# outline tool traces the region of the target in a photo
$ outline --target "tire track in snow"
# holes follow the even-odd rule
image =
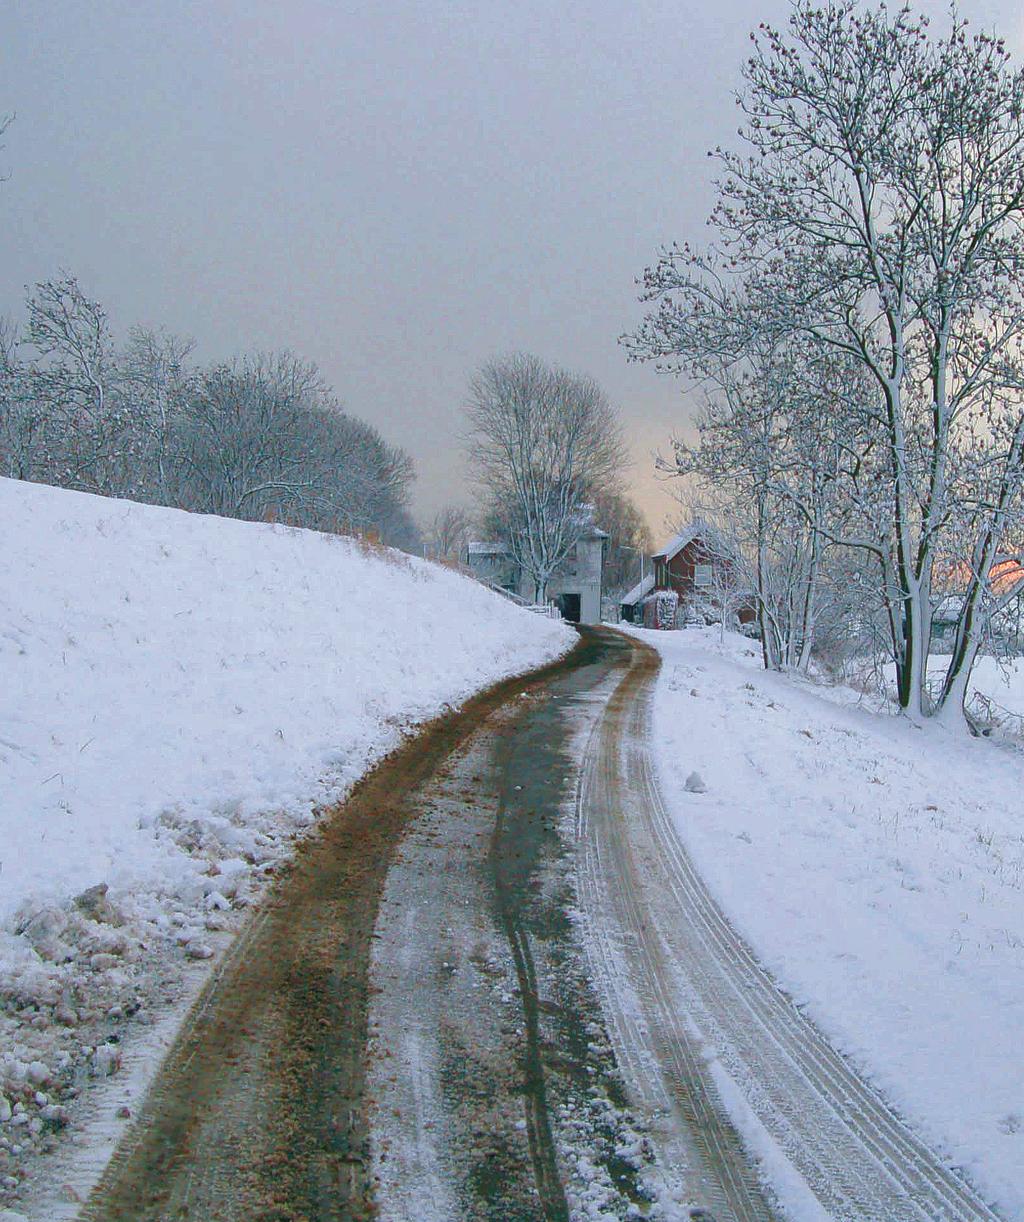
[[[669,988],[670,968],[644,893],[649,873],[641,878],[625,836],[625,803],[620,764],[625,715],[642,691],[645,668],[635,658],[633,664],[609,700],[606,712],[589,737],[577,793],[576,822],[580,851],[578,877],[580,901],[587,918],[588,939],[597,986],[607,1005],[616,1054],[629,1086],[650,1121],[651,1136],[663,1142],[666,1165],[682,1165],[687,1195],[719,1221],[762,1222],[772,1217],[732,1123],[704,1066],[699,1045]]]
[[[709,1197],[707,1206],[718,1218],[755,1219],[771,1216],[727,1122],[708,1059],[717,1061],[747,1100],[751,1111],[830,1217],[851,1222],[922,1219],[967,1222],[997,1217],[971,1189],[912,1133],[783,994],[718,908],[677,836],[664,804],[650,752],[652,692],[659,664],[655,651],[636,643],[632,668],[612,695],[602,721],[590,738],[577,798],[580,897],[586,913],[592,961],[608,1001],[617,1053],[632,1088],[648,1111],[657,1110],[662,1090],[672,1098],[679,1131],[672,1136]],[[647,1068],[655,1060],[661,1083],[651,1084]]]
[[[417,812],[416,794],[495,710],[581,665],[578,650],[527,676],[502,681],[422,729],[360,781],[344,803],[325,815],[317,835],[304,842],[207,984],[178,1033],[142,1105],[81,1212],[81,1222],[162,1222],[171,1217],[201,1222],[268,1222],[285,1217],[366,1219],[378,1216],[368,1167],[369,1136],[365,1090],[369,970],[375,920],[393,855]]]

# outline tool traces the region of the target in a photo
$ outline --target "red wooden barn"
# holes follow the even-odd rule
[[[723,612],[734,614],[741,624],[752,623],[756,616],[752,598],[737,589],[734,560],[715,532],[704,523],[696,522],[679,533],[659,552],[652,556],[654,579],[653,588],[643,601],[643,621],[646,627],[671,628],[682,625],[689,617],[699,620],[720,619]]]

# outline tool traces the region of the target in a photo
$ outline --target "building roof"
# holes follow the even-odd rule
[[[675,535],[660,551],[653,553],[652,559],[662,559],[669,561],[680,551],[705,531],[706,527],[703,523],[698,522],[691,525]]]
[[[735,548],[720,529],[699,518],[671,538],[661,551],[653,553],[652,560],[662,559],[668,562],[689,544],[698,538],[702,539],[710,557],[728,559],[735,556]]]
[[[470,541],[467,545],[467,552],[469,556],[510,556],[511,552],[506,544],[500,541]],[[591,520],[584,524],[578,538],[583,539],[609,539],[609,534],[595,525]]]
[[[468,555],[504,555],[508,554],[508,549],[505,544],[497,541],[470,541],[467,546]]]
[[[634,605],[637,603],[653,590],[655,578],[653,573],[645,577],[626,594],[620,600],[620,605]]]

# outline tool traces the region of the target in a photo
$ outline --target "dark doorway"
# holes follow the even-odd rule
[[[558,601],[561,613],[565,620],[576,623],[580,622],[581,611],[580,598],[580,594],[573,594],[563,593],[558,597]]]

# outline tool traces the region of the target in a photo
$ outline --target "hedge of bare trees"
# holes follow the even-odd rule
[[[702,250],[673,246],[646,275],[646,294],[655,307],[632,343],[633,355],[701,379],[710,392],[697,446],[677,450],[678,470],[716,480],[747,525],[762,567],[763,612],[773,569],[804,583],[806,612],[796,633],[813,632],[822,555],[838,552],[842,566],[865,575],[895,668],[900,706],[915,718],[945,712],[958,718],[975,659],[1011,589],[995,589],[989,575],[997,555],[1021,550],[1024,536],[1024,75],[997,37],[973,33],[954,12],[949,33],[937,35],[907,9],[870,8],[845,0],[797,1],[786,31],[761,26],[744,71],[742,153],[717,152],[722,168],[712,245]],[[952,648],[935,683],[928,683],[932,620],[940,600],[954,590],[959,613]]]
[[[115,342],[102,306],[86,296],[72,276],[39,283],[28,298],[25,326],[0,320],[0,475],[249,520],[278,520],[312,528],[376,533],[386,542],[411,549],[417,534],[407,507],[413,472],[409,456],[384,442],[374,428],[344,412],[314,366],[289,353],[248,356],[206,367],[191,362],[192,343],[158,331],[134,327],[122,345]]]

